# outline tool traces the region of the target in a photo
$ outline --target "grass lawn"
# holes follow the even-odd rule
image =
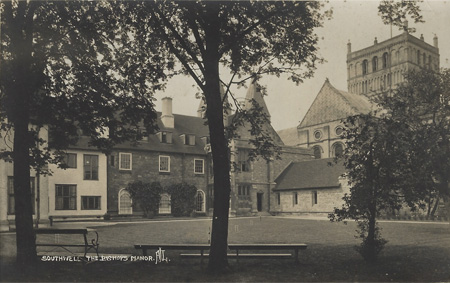
[[[356,227],[355,223],[344,224],[318,220],[308,220],[268,217],[260,218],[244,218],[230,219],[229,232],[229,243],[308,243],[308,249],[300,252],[300,263],[296,265],[292,259],[240,259],[239,264],[232,258],[228,259],[232,273],[219,276],[206,275],[207,259],[202,266],[198,258],[188,259],[179,257],[179,251],[166,251],[166,255],[171,261],[167,263],[135,262],[97,262],[84,266],[79,263],[59,263],[40,262],[39,270],[34,274],[30,275],[14,269],[15,235],[10,233],[0,234],[1,270],[1,281],[167,281],[171,282],[190,281],[237,281],[241,282],[308,281],[376,281],[435,282],[450,281],[450,224],[441,222],[418,223],[380,222],[383,237],[389,241],[375,265],[367,265],[353,247],[360,242],[354,238]],[[195,219],[191,221],[154,221],[138,223],[122,223],[112,226],[95,227],[99,234],[100,252],[108,254],[141,254],[132,247],[136,243],[160,244],[207,243],[210,220]]]

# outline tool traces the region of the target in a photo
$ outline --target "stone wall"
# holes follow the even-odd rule
[[[149,182],[160,182],[163,187],[178,183],[185,182],[190,185],[194,185],[198,190],[202,190],[205,194],[206,199],[207,177],[209,173],[209,167],[207,164],[206,156],[174,153],[165,153],[146,151],[130,150],[115,150],[108,158],[108,212],[114,214],[118,214],[118,197],[119,191],[127,187],[129,183],[136,181]],[[119,153],[132,153],[132,165],[131,170],[119,170]],[[170,156],[170,172],[159,172],[159,155]],[[204,159],[204,174],[199,174],[194,173],[194,159]],[[140,209],[134,211],[138,213]]]

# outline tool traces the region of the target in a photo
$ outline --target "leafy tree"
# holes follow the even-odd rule
[[[440,72],[425,70],[411,71],[405,75],[405,82],[396,89],[392,95],[385,94],[378,99],[378,103],[385,111],[386,118],[402,125],[402,132],[407,138],[408,142],[404,144],[404,150],[408,152],[408,157],[403,168],[405,199],[410,206],[415,207],[418,203],[420,208],[428,205],[427,214],[434,217],[440,197],[447,201],[450,194],[450,183],[449,179],[450,163],[450,70],[445,69]]]
[[[158,210],[161,197],[161,192],[162,194],[163,189],[159,182],[145,183],[141,181],[137,181],[129,184],[126,189],[129,192],[135,206],[137,203],[144,212],[144,217],[152,218],[153,216],[158,214]]]
[[[420,0],[418,1],[412,1],[402,0],[398,1],[390,0],[383,0],[378,7],[379,14],[382,19],[383,23],[387,25],[391,25],[391,34],[392,32],[392,25],[402,30],[410,32],[415,32],[415,28],[410,28],[405,22],[409,17],[416,23],[420,23],[424,22],[421,11],[419,3],[423,1]]]
[[[313,33],[314,28],[321,26],[324,16],[320,11],[321,4],[317,2],[305,2],[275,1],[271,2],[245,1],[194,1],[164,2],[148,1],[140,3],[128,3],[137,20],[133,22],[138,30],[151,31],[153,36],[164,42],[165,54],[168,58],[175,57],[181,66],[181,73],[191,76],[199,88],[206,103],[206,116],[209,128],[213,162],[214,186],[214,207],[210,256],[208,269],[214,273],[226,270],[228,266],[227,257],[228,215],[230,192],[230,165],[229,150],[223,122],[224,102],[231,95],[230,88],[232,84],[242,85],[249,78],[257,78],[264,74],[280,75],[282,73],[290,73],[290,79],[297,83],[311,76],[317,63],[321,61],[317,56],[317,36]],[[230,82],[223,82],[219,72],[221,68],[230,73],[231,78]],[[221,81],[226,87],[224,99],[220,94],[220,85]]]
[[[168,187],[167,190],[171,197],[171,212],[175,217],[184,216],[190,216],[195,209],[195,196],[197,192],[197,188],[193,185],[189,185],[186,183],[182,183],[178,184],[175,184]]]
[[[51,153],[55,150],[62,150],[77,141],[77,129],[81,129],[84,134],[91,137],[91,144],[107,152],[114,144],[128,140],[138,141],[143,133],[153,131],[156,118],[151,96],[154,91],[164,86],[159,82],[167,77],[163,71],[171,68],[170,58],[162,57],[154,42],[158,40],[121,23],[133,21],[133,16],[123,12],[120,5],[106,1],[1,1],[1,36],[0,115],[2,134],[14,136],[14,144],[11,151],[2,152],[1,157],[14,161],[14,186],[17,240],[17,262],[21,264],[33,263],[36,258],[35,237],[33,229],[30,187],[30,167],[42,172],[48,162],[58,163],[62,160],[59,155],[55,159]],[[38,130],[45,126],[50,128],[52,141],[49,145],[38,137]],[[148,129],[143,129],[138,125],[143,119]],[[109,138],[104,138],[105,130],[109,128]]]
[[[387,209],[399,209],[403,202],[402,192],[403,184],[402,170],[407,154],[399,141],[405,140],[400,131],[402,125],[376,116],[376,112],[346,118],[343,136],[346,140],[346,147],[342,156],[347,171],[346,175],[349,181],[350,193],[343,197],[344,203],[341,208],[335,208],[335,212],[329,215],[330,221],[341,221],[347,219],[353,219],[357,221],[359,229],[359,236],[362,240],[362,244],[357,249],[367,262],[374,262],[386,242],[380,235],[380,231],[377,226],[376,219],[380,211]],[[392,138],[393,133],[397,134],[399,138]]]

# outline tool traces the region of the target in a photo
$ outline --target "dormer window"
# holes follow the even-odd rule
[[[209,136],[205,136],[200,139],[203,141],[204,145],[210,144],[210,137]]]
[[[167,143],[171,144],[172,142],[172,134],[171,132],[167,132],[163,131],[164,132],[159,132],[158,135],[159,139],[161,143]]]
[[[180,134],[181,139],[185,145],[195,145],[195,135],[186,134],[182,134],[181,136]]]

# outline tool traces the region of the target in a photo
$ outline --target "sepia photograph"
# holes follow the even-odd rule
[[[450,282],[450,2],[446,0],[334,0],[327,1],[183,0],[0,0],[0,282]]]

